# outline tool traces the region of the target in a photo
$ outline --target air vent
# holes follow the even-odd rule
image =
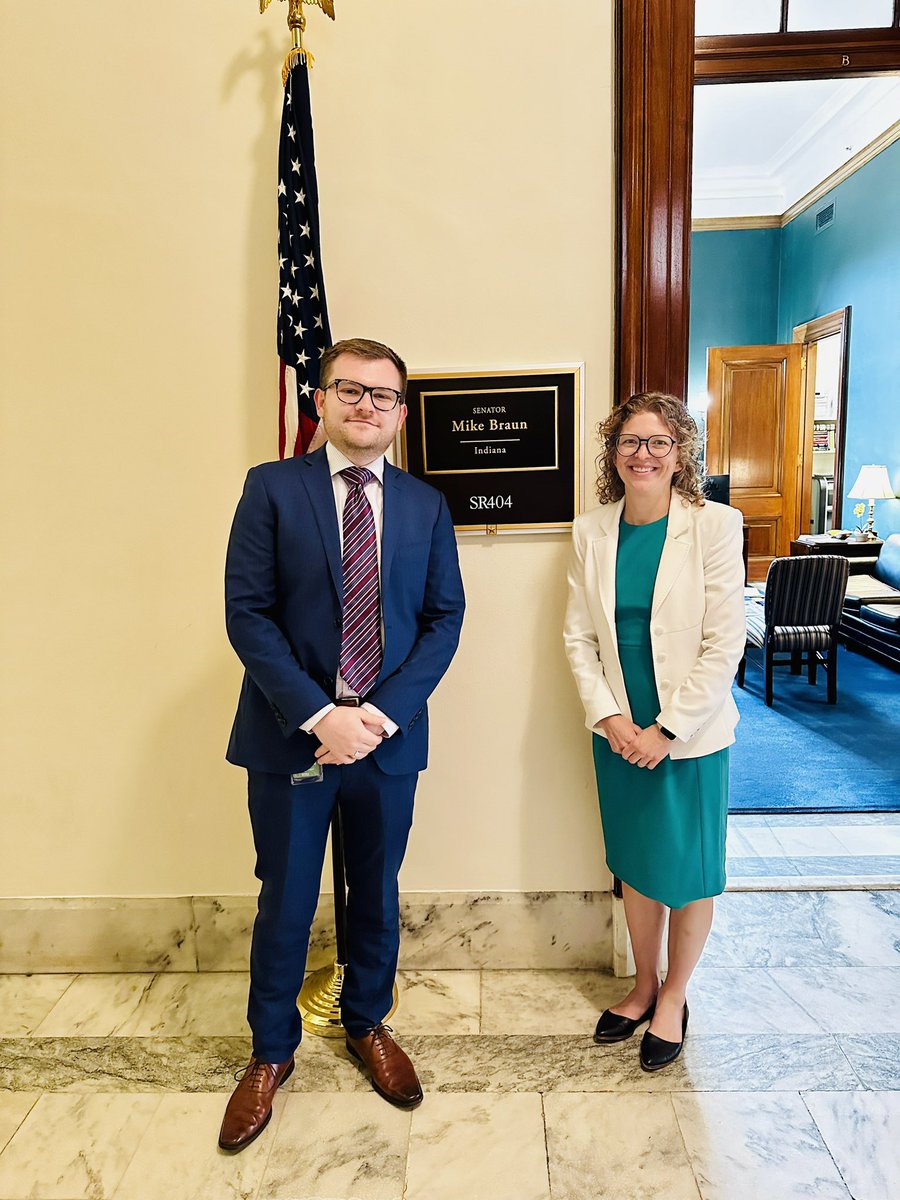
[[[833,223],[835,216],[835,203],[832,201],[817,212],[815,218],[815,232],[818,234]]]

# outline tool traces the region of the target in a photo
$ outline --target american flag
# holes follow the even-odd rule
[[[280,365],[279,406],[279,458],[306,452],[318,423],[313,396],[318,383],[320,355],[331,342],[321,261],[318,198],[309,84],[306,64],[299,62],[292,67],[284,93],[279,150],[278,205],[279,298],[278,303],[277,340]]]

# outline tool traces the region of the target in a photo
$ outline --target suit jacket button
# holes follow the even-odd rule
[[[335,629],[341,629],[342,625],[342,621],[341,617],[336,617],[334,623]]]

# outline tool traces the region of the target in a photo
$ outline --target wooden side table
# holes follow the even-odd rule
[[[817,554],[833,554],[853,559],[862,557],[876,559],[883,545],[883,539],[876,539],[868,541],[855,541],[848,539],[838,539],[827,535],[816,535],[794,540],[790,544],[790,556]]]

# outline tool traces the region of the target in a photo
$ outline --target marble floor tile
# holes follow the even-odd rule
[[[796,868],[800,875],[821,878],[832,876],[844,878],[900,878],[900,856],[846,855],[842,856],[791,858],[784,860]]]
[[[55,974],[21,975],[0,975],[0,1037],[18,1037],[32,1032],[68,989],[77,976],[70,974]]]
[[[159,1095],[111,1095],[74,1096],[45,1094],[39,1100],[0,1155],[0,1196],[10,1200],[38,1197],[42,1200],[73,1200],[88,1197],[92,1200],[111,1200],[141,1138],[160,1103]]]
[[[544,1097],[551,1194],[554,1200],[629,1200],[699,1200],[700,1196],[670,1098],[666,1096],[626,1095],[575,1095],[551,1094]]]
[[[179,1037],[191,1035],[213,1037],[249,1036],[246,1014],[249,975],[241,972],[178,974],[171,973],[158,975],[134,1012],[117,1030],[119,1036],[144,1037]]]
[[[741,831],[744,838],[755,856],[766,858],[771,857],[778,858],[784,856],[784,850],[774,831],[767,826],[745,828]]]
[[[765,879],[786,876],[795,877],[800,874],[794,861],[783,857],[770,857],[747,856],[726,859],[726,876],[729,881],[739,878],[752,877]]]
[[[623,997],[632,988],[633,980],[614,977],[604,971],[484,971],[482,978],[482,1034],[591,1034],[602,1011]]]
[[[249,1036],[246,1014],[248,979],[247,973],[173,973],[164,974],[80,975],[34,1032],[36,1036],[59,1037],[154,1036]]]
[[[891,855],[896,856],[900,855],[900,825],[888,826],[848,826],[840,825],[831,829],[835,837],[844,848],[843,853],[853,855]]]
[[[726,842],[726,857],[737,857],[754,856],[756,852],[747,840],[743,833],[729,821],[727,829]]]
[[[767,973],[784,995],[808,1013],[822,1031],[837,1034],[859,1034],[900,1033],[900,966],[884,967],[770,968]]]
[[[256,1196],[272,1147],[272,1142],[285,1101],[282,1095],[276,1096],[272,1119],[266,1133],[239,1154],[231,1155],[219,1151],[217,1141],[225,1106],[225,1097],[215,1094],[170,1095],[163,1096],[115,1192],[115,1200],[147,1200],[164,1197],[168,1200],[248,1200]]]
[[[80,974],[69,988],[32,1032],[37,1037],[104,1037],[116,1035],[140,1006],[159,976],[151,973],[130,973],[104,974]]]
[[[0,1091],[0,1152],[4,1148],[24,1120],[40,1096],[40,1092],[14,1092]]]
[[[896,934],[900,920],[900,892],[885,891],[788,892],[727,892],[717,903],[714,924],[702,961],[705,966],[808,966],[896,965],[900,960],[900,940]]]
[[[818,1200],[850,1200],[850,1195],[800,1095],[790,1092],[769,1096],[740,1092],[729,1094],[674,1095],[672,1101],[703,1200],[735,1200],[746,1197],[769,1197],[786,1200],[814,1197]]]
[[[813,1034],[828,1032],[806,1009],[801,1001],[786,994],[771,970],[760,968],[706,968],[701,965],[695,972],[689,988],[690,1026],[693,1034]]]
[[[695,1034],[691,1027],[683,1058],[668,1071],[648,1076],[638,1066],[638,1037],[615,1046],[595,1046],[589,1030],[582,1035],[409,1035],[400,1039],[416,1066],[426,1092],[665,1091],[694,1088],[708,1090],[854,1090],[863,1086],[834,1037],[826,1034]],[[0,1040],[0,1061],[8,1063],[5,1082],[12,1091],[50,1090],[67,1093],[230,1092],[234,1086],[233,1073],[246,1063],[250,1046],[244,1038],[184,1038],[42,1039]],[[298,1052],[296,1071],[286,1086],[291,1092],[368,1092],[370,1085],[338,1039],[309,1038]],[[855,1049],[858,1058],[871,1054],[864,1046]],[[869,1083],[865,1085],[890,1089],[898,1084]]]
[[[402,970],[398,972],[397,983],[399,998],[397,1011],[389,1020],[402,1033],[440,1033],[477,1034],[480,1026],[481,990],[480,972],[459,970],[427,971]]]
[[[784,855],[791,858],[813,856],[819,857],[847,855],[847,851],[829,827],[811,826],[788,826],[779,828],[770,828],[771,833],[781,848]]]
[[[900,1091],[900,1036],[891,1034],[875,1034],[877,1035],[837,1036],[838,1044],[865,1087],[875,1091]]]
[[[421,1107],[414,1112],[410,1136],[406,1200],[538,1200],[549,1200],[550,1194],[545,1147],[544,1119],[540,1094],[519,1095],[429,1095]]]
[[[563,1035],[537,1038],[533,1035],[429,1038],[411,1038],[407,1044],[427,1094],[438,1092],[666,1092],[681,1090],[855,1090],[863,1086],[833,1037],[826,1035],[742,1035],[694,1036],[690,1029],[685,1050],[678,1062],[664,1072],[649,1074],[642,1071],[638,1060],[639,1038],[610,1046],[595,1046],[589,1033],[579,1037]]]
[[[804,1099],[833,1158],[854,1200],[879,1200],[900,1196],[900,1093],[892,1092],[877,1093],[868,1092],[849,1095],[845,1093],[820,1093],[804,1095]]]
[[[399,1200],[403,1199],[411,1114],[391,1106],[371,1091],[361,1095],[289,1094],[272,1145],[258,1200],[318,1200],[322,1198],[351,1198],[355,1200]]]
[[[103,1092],[230,1092],[234,1087],[234,1073],[248,1063],[250,1043],[248,1038],[115,1038],[104,1039],[54,1038],[0,1039],[0,1062],[5,1064],[2,1086],[16,1091],[43,1090],[80,1094]],[[297,1069],[286,1086],[289,1090],[346,1092],[367,1090],[369,1085],[347,1053],[341,1040],[307,1037],[298,1053]]]
[[[767,815],[767,824],[775,830],[783,826],[800,825],[835,827],[860,826],[866,827],[900,825],[900,812],[883,812],[847,812],[802,813],[786,814],[773,812]]]

